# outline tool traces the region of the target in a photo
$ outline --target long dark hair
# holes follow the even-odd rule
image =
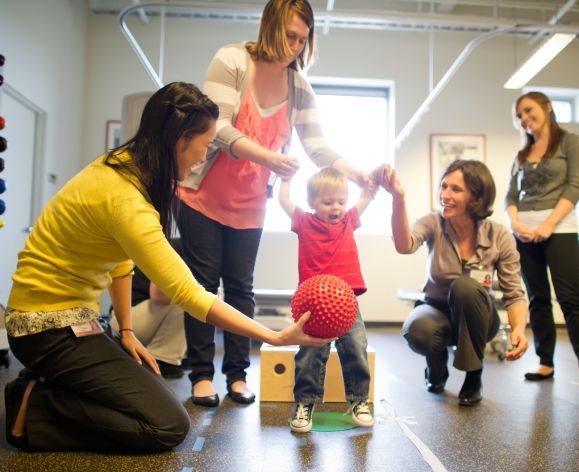
[[[535,91],[531,91],[519,97],[514,104],[514,116],[516,121],[517,112],[520,102],[524,99],[529,99],[537,103],[548,117],[550,132],[549,141],[545,156],[547,158],[551,157],[555,152],[561,141],[566,131],[559,126],[550,99],[543,93]],[[519,164],[525,162],[531,151],[532,146],[535,142],[534,136],[524,130],[524,146],[517,154],[517,160]]]
[[[168,238],[172,236],[174,227],[173,207],[175,202],[179,172],[176,154],[176,142],[182,137],[188,140],[197,135],[207,132],[213,121],[217,120],[219,113],[218,106],[199,90],[195,85],[182,82],[174,82],[165,86],[152,95],[144,107],[139,127],[134,137],[125,143],[109,152],[105,159],[105,164],[120,172],[129,173],[137,177],[146,191],[146,195],[160,215],[160,220],[164,233]],[[121,159],[120,155],[126,150],[131,154],[132,160]]]
[[[496,188],[494,180],[490,171],[483,162],[475,160],[457,159],[450,164],[444,171],[441,177],[440,182],[449,174],[457,170],[462,172],[465,184],[471,193],[473,198],[469,204],[467,210],[470,216],[475,220],[482,220],[489,216],[493,213],[493,206],[496,195]]]

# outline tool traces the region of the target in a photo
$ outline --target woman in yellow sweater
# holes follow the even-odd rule
[[[111,450],[136,449],[149,452],[164,451],[182,443],[189,430],[189,415],[160,377],[156,362],[134,335],[131,321],[130,298],[133,264],[139,266],[148,278],[190,315],[226,330],[276,345],[308,344],[321,346],[329,341],[312,338],[303,334],[303,321],[280,332],[271,331],[219,300],[200,286],[167,240],[173,229],[172,211],[177,181],[182,180],[189,168],[203,161],[214,137],[219,108],[192,84],[172,83],[157,91],[146,104],[137,134],[122,146],[96,159],[66,184],[46,206],[20,254],[6,313],[6,323],[10,346],[14,354],[26,367],[19,377],[6,385],[5,396],[7,441],[16,447],[35,450]],[[100,308],[97,299],[108,288],[119,325],[120,343],[105,334],[99,322]]]

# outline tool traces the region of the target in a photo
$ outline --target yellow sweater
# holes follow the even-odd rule
[[[28,238],[24,248],[19,254],[17,270],[13,276],[13,285],[7,306],[19,311],[44,312],[84,306],[100,313],[98,298],[114,278],[131,274],[134,263],[169,297],[193,316],[203,321],[215,299],[214,295],[207,292],[195,279],[186,265],[173,249],[163,234],[158,212],[139,190],[140,185],[137,180],[126,177],[103,163],[104,156],[100,156],[80,172],[63,187],[46,206]]]

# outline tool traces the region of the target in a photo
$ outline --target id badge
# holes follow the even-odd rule
[[[82,337],[91,335],[100,334],[104,333],[104,330],[98,321],[94,320],[93,321],[71,325],[71,329],[72,329],[76,337]]]
[[[479,270],[475,269],[471,269],[470,273],[470,277],[475,280],[479,283],[484,287],[492,287],[492,280],[493,272],[491,271]]]

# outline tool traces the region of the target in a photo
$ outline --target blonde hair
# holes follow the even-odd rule
[[[286,24],[294,13],[307,25],[309,31],[307,44],[296,60],[289,67],[303,69],[312,63],[315,39],[315,26],[313,10],[307,0],[270,0],[266,5],[262,14],[259,33],[257,41],[248,43],[246,47],[250,54],[260,60],[272,62],[292,56],[292,52],[286,37]]]
[[[337,169],[330,167],[326,167],[310,177],[307,182],[307,195],[309,201],[313,200],[324,190],[332,190],[341,189],[348,190],[348,181],[345,175]]]

